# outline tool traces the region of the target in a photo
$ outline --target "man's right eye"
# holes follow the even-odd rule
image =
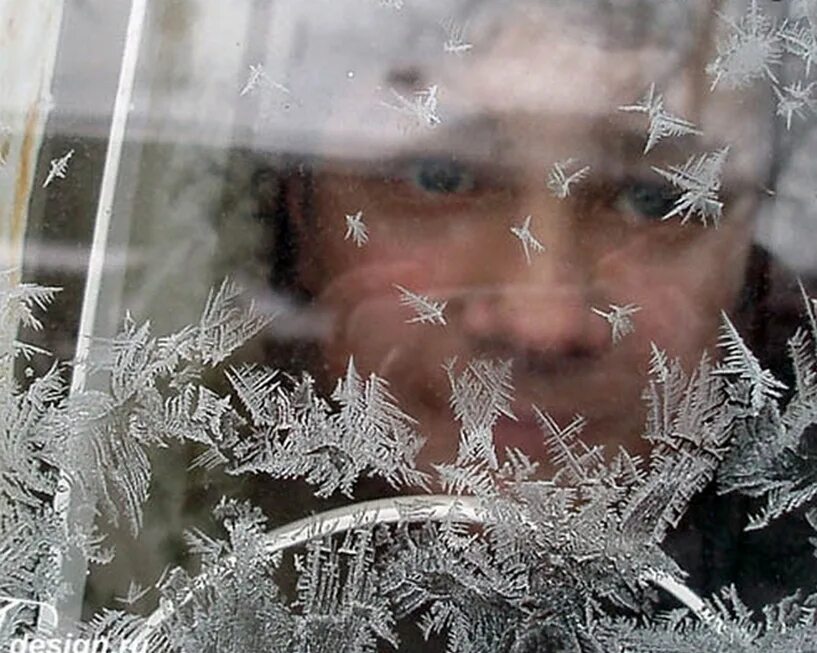
[[[464,165],[452,158],[424,158],[409,163],[405,171],[405,179],[418,189],[426,193],[445,195],[466,193],[474,189],[476,182],[475,175]]]

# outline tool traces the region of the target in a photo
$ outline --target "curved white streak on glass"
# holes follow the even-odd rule
[[[270,531],[265,537],[265,550],[270,556],[290,548],[304,544],[313,539],[337,534],[356,528],[375,525],[432,521],[439,522],[451,519],[474,524],[484,524],[484,518],[479,499],[474,497],[449,495],[416,495],[399,498],[379,499],[349,505],[307,517]],[[700,597],[682,583],[665,573],[656,570],[642,575],[642,580],[650,582],[668,592],[702,621],[720,633],[726,627],[722,619],[712,612]],[[173,607],[168,603],[161,603],[148,619],[134,641],[135,650],[156,635],[159,627],[172,613]],[[195,579],[199,585],[216,581],[204,572]],[[228,572],[230,565],[229,557],[221,571]],[[188,594],[181,604],[192,598],[192,594]]]

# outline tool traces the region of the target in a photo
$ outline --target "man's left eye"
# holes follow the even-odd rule
[[[414,185],[426,193],[441,194],[451,194],[464,193],[472,190],[475,185],[475,176],[466,166],[453,159],[426,158],[413,162],[409,165],[407,172],[407,178]]]
[[[672,211],[680,196],[677,190],[666,184],[658,182],[640,182],[636,181],[628,184],[623,188],[618,200],[621,208],[635,213],[643,219],[651,221],[659,221]]]

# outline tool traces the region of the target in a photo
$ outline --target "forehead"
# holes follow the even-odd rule
[[[581,33],[562,32],[554,22],[541,23],[537,32],[535,24],[509,20],[500,29],[490,45],[468,60],[448,61],[435,72],[448,99],[447,110],[452,114],[467,112],[469,107],[497,115],[509,115],[521,113],[595,118],[608,114],[621,105],[631,103],[642,94],[652,80],[679,77],[680,65],[678,53],[647,42],[636,48],[611,50],[591,39],[581,38]]]
[[[520,127],[542,129],[560,124],[573,124],[584,140],[596,132],[581,128],[581,122],[599,124],[616,119],[619,106],[638,102],[653,82],[665,97],[668,110],[699,123],[714,146],[745,140],[757,149],[763,138],[742,139],[741,130],[757,135],[758,102],[722,92],[709,93],[709,78],[693,69],[705,65],[700,54],[712,49],[699,36],[705,15],[696,10],[708,2],[665,0],[632,0],[622,3],[609,0],[555,0],[466,3],[449,1],[406,3],[403,11],[377,6],[378,0],[335,0],[331,4],[317,0],[301,4],[290,27],[301,41],[288,43],[300,53],[277,53],[289,62],[279,76],[304,102],[289,114],[268,116],[260,125],[259,140],[267,139],[273,146],[324,156],[367,158],[441,139],[440,132],[463,123],[488,125],[510,137]],[[415,93],[434,86],[437,90],[435,109],[441,121],[440,127],[408,129],[399,105],[415,101]],[[445,52],[442,44],[454,32],[474,47],[460,56]],[[271,35],[271,54],[288,41]],[[744,155],[756,161],[758,153]]]

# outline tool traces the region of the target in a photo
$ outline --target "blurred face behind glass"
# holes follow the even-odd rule
[[[417,419],[428,440],[423,455],[426,462],[442,462],[456,454],[458,429],[448,404],[449,387],[442,363],[455,356],[461,365],[474,358],[512,359],[518,422],[501,419],[495,433],[498,446],[516,445],[541,461],[546,459],[541,433],[532,416],[531,404],[549,413],[564,426],[576,412],[587,417],[586,439],[614,452],[619,444],[643,453],[644,389],[651,341],[691,366],[716,339],[721,309],[732,310],[742,286],[751,242],[751,218],[766,156],[755,98],[733,92],[709,91],[710,80],[703,72],[712,43],[696,41],[712,19],[702,10],[685,26],[692,47],[674,47],[648,35],[634,42],[621,35],[618,43],[540,3],[539,9],[524,3],[495,15],[470,36],[475,48],[461,56],[446,54],[434,62],[357,84],[355,97],[377,97],[396,105],[389,86],[405,97],[437,84],[440,124],[405,130],[404,115],[381,104],[383,120],[395,134],[394,143],[371,155],[327,158],[315,165],[309,212],[303,213],[302,188],[293,188],[290,208],[298,232],[300,282],[332,317],[332,331],[321,347],[331,376],[341,375],[351,354],[360,370],[386,376],[402,407]],[[681,165],[690,156],[712,151],[731,145],[720,196],[725,208],[719,227],[701,225],[700,218],[660,220],[673,206],[674,196],[650,166]],[[645,156],[647,116],[618,110],[641,100],[652,82],[665,97],[668,111],[697,123],[704,135],[667,138]],[[401,303],[396,284],[446,304],[446,325],[407,323],[415,314]],[[555,163],[569,159],[590,170],[565,199],[555,196],[546,181]],[[633,333],[614,344],[610,324],[590,309],[608,310],[610,305],[638,304]],[[359,211],[369,231],[369,241],[361,248],[345,238],[345,215]],[[526,257],[522,243],[511,231],[531,215],[530,232],[545,248]]]

